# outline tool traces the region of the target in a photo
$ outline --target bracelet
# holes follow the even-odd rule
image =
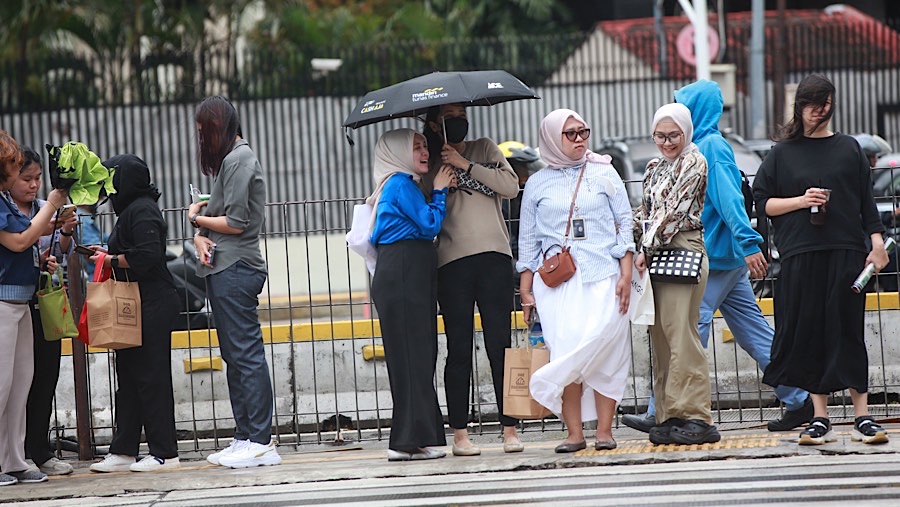
[[[467,171],[466,171],[468,175],[471,175],[471,172],[474,166],[474,163],[470,161],[468,167]]]
[[[199,214],[192,214],[194,215],[189,215],[189,221],[193,227],[198,228],[199,228],[199,224],[197,223],[197,219],[199,216]]]
[[[74,235],[74,231],[72,232],[68,232],[68,233],[62,230],[59,231],[61,235],[67,237],[71,237]]]
[[[533,307],[535,306],[534,303],[521,303],[521,306],[524,307]]]

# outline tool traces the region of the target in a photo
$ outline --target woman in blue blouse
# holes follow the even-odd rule
[[[446,445],[442,416],[433,382],[437,356],[436,295],[437,256],[433,240],[440,230],[446,211],[446,191],[454,177],[450,169],[442,169],[435,177],[431,203],[427,203],[417,184],[423,174],[428,172],[428,151],[425,137],[410,129],[399,129],[384,133],[376,144],[373,174],[377,189],[366,201],[376,208],[371,241],[379,251],[372,284],[372,295],[380,320],[393,402],[392,421],[388,454],[389,461],[423,460],[443,457],[445,452],[428,447]]]
[[[33,374],[33,325],[29,304],[39,277],[40,253],[35,247],[41,236],[52,229],[51,217],[68,199],[65,191],[54,189],[48,196],[48,203],[32,219],[22,213],[7,192],[18,176],[23,159],[19,144],[4,131],[0,130],[0,487],[20,482],[27,483],[48,481],[47,476],[42,472],[29,468],[25,461],[24,442],[26,431],[26,404]]]

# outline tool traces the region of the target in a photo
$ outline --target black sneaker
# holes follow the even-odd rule
[[[769,421],[767,425],[768,430],[773,432],[780,431],[790,431],[806,423],[810,422],[814,415],[814,408],[811,397],[807,397],[804,403],[801,407],[794,410],[785,411],[782,417]]]
[[[835,435],[832,431],[831,425],[829,419],[821,417],[815,417],[805,429],[800,433],[799,442],[800,445],[821,445],[827,442],[833,442],[837,440]]]
[[[685,420],[678,418],[669,418],[661,424],[650,429],[649,434],[649,439],[653,444],[660,445],[672,444],[671,432],[674,427],[679,427],[685,423]]]
[[[887,443],[889,440],[886,430],[880,425],[870,416],[860,416],[855,419],[854,427],[851,433],[851,441],[860,441],[866,444],[880,444]]]
[[[645,433],[649,433],[651,429],[657,425],[655,415],[651,415],[647,413],[635,415],[631,414],[622,415],[621,422],[626,426]]]
[[[721,438],[715,426],[708,424],[701,420],[692,419],[687,421],[679,427],[673,427],[670,434],[670,437],[673,443],[685,445],[691,445],[707,443],[714,443],[720,441]]]

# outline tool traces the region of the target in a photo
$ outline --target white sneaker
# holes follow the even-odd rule
[[[232,439],[231,443],[225,448],[218,452],[214,453],[207,457],[208,462],[214,465],[221,465],[220,461],[222,457],[227,456],[241,449],[251,442],[248,440],[240,440]]]
[[[49,476],[54,476],[67,475],[73,473],[73,468],[71,464],[62,461],[54,457],[48,460],[39,466],[40,471]]]
[[[130,465],[129,470],[133,472],[143,472],[165,470],[180,468],[180,462],[178,457],[165,459],[156,457],[152,455],[148,455],[139,461]]]
[[[107,454],[102,461],[95,463],[90,466],[90,471],[103,473],[110,472],[118,472],[129,471],[131,465],[135,463],[135,458],[131,456],[112,454]]]
[[[273,441],[266,445],[249,441],[243,447],[227,455],[220,458],[220,465],[232,468],[247,468],[251,467],[276,465],[281,464],[282,460]]]

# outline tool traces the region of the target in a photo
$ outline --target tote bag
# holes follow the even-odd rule
[[[649,270],[644,270],[643,276],[639,274],[637,269],[633,267],[632,274],[630,305],[629,312],[631,323],[639,325],[654,325],[655,319],[655,308],[652,284],[650,278]]]
[[[354,210],[351,228],[345,237],[350,250],[362,256],[370,273],[374,275],[377,257],[377,251],[370,241],[371,232],[370,228],[374,207],[369,204],[359,204],[354,206]]]
[[[38,307],[45,341],[56,341],[66,337],[78,337],[78,332],[74,320],[64,283],[55,286],[52,281],[52,276],[47,272],[41,272],[41,288],[37,291]]]

